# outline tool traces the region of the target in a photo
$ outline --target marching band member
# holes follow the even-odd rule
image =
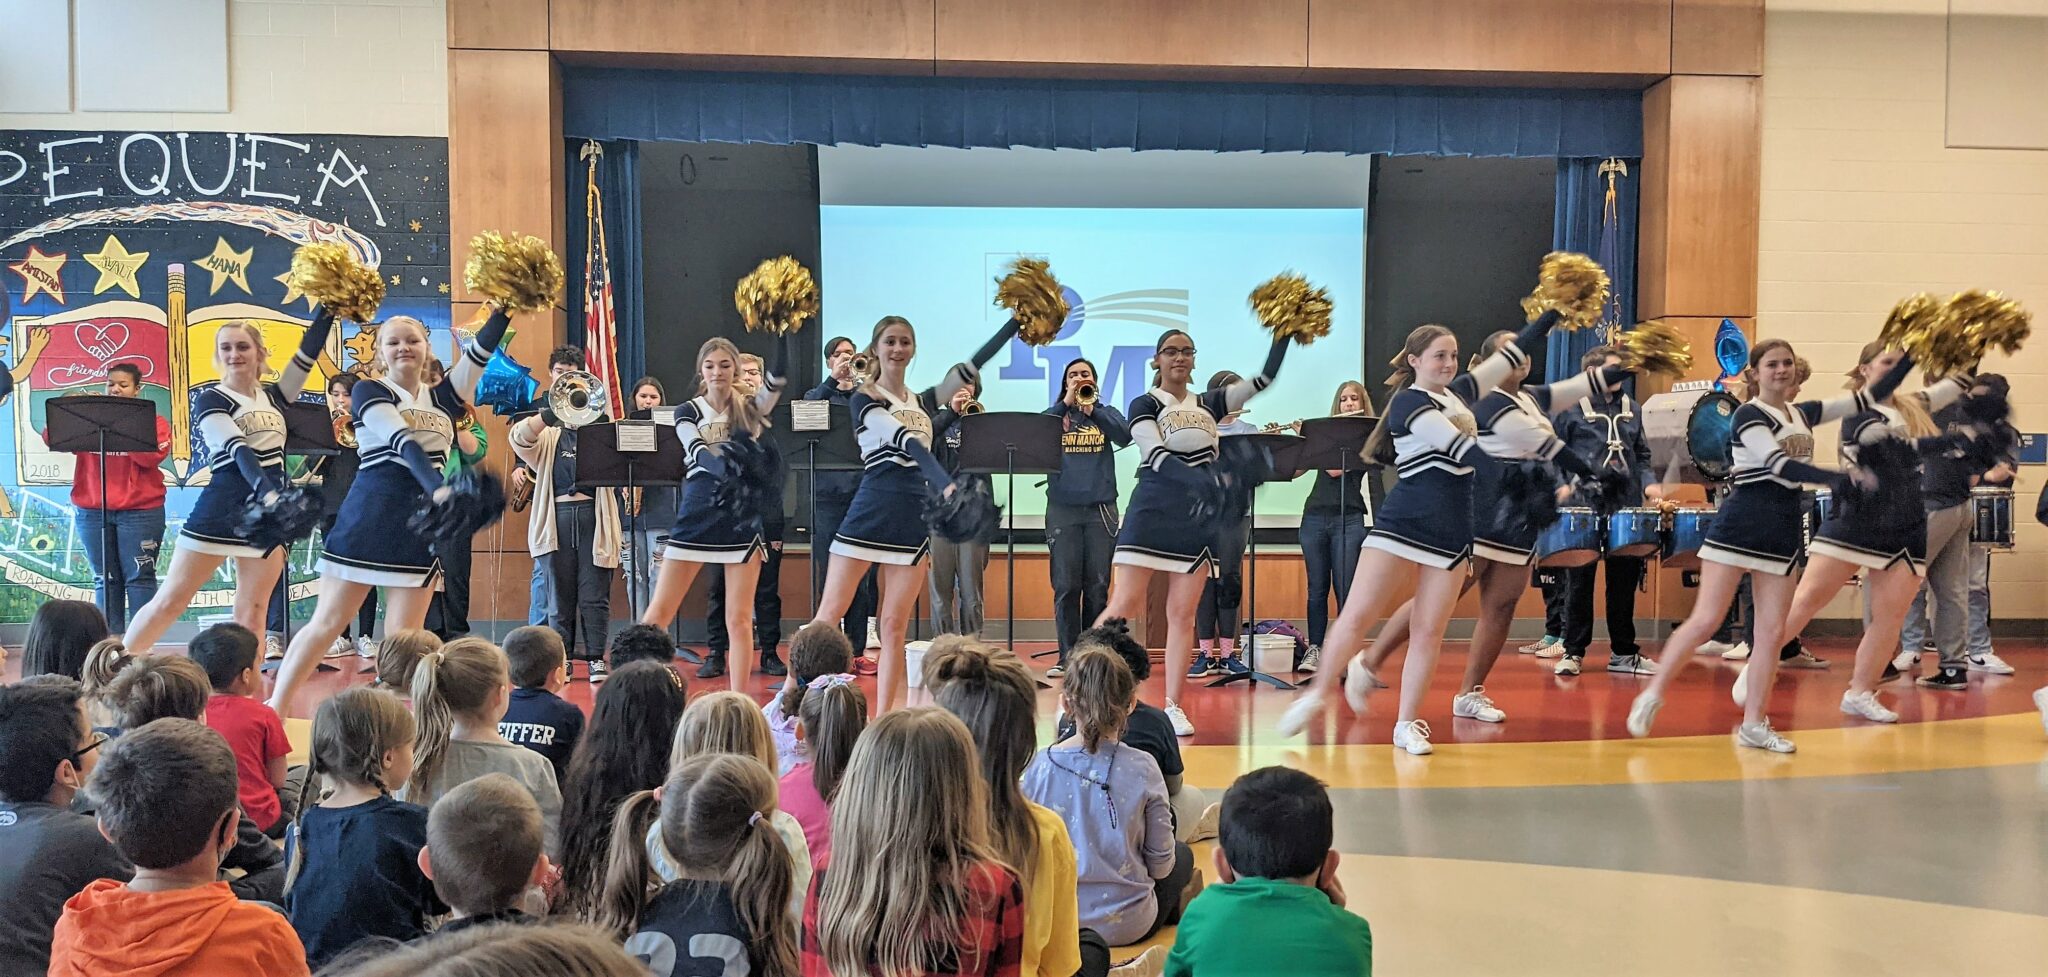
[[[1048,477],[1045,524],[1060,662],[1047,672],[1049,677],[1063,677],[1068,654],[1084,628],[1100,616],[1108,598],[1111,562],[1118,523],[1114,450],[1131,443],[1130,423],[1112,406],[1081,395],[1083,388],[1101,389],[1093,362],[1079,357],[1065,366],[1061,396],[1045,413],[1062,419],[1062,467]]]
[[[1628,474],[1624,496],[1610,501],[1623,508],[1661,500],[1663,487],[1645,477],[1650,469],[1650,451],[1634,404],[1625,392],[1594,390],[1559,415],[1558,432],[1572,453],[1600,468]],[[1634,617],[1636,595],[1647,569],[1645,558],[1603,554],[1604,566],[1604,603],[1609,643],[1608,671],[1626,674],[1654,674],[1655,662],[1642,656],[1637,644]],[[1564,607],[1561,656],[1552,671],[1558,676],[1578,675],[1591,640],[1596,564],[1561,568]],[[1620,366],[1620,352],[1610,345],[1591,349],[1581,358],[1584,368]]]
[[[1372,498],[1367,489],[1370,467],[1364,464],[1317,471],[1310,491],[1305,500],[1299,530],[1307,584],[1307,648],[1296,670],[1303,673],[1317,672],[1329,622],[1329,598],[1333,593],[1339,608],[1346,602],[1366,532],[1372,521]],[[1328,416],[1371,416],[1370,397],[1361,381],[1348,380],[1339,385]]]
[[[809,563],[813,593],[822,595],[826,587],[829,549],[863,480],[860,471],[827,471],[815,472],[816,505],[814,510]],[[861,385],[850,369],[859,348],[850,338],[840,336],[829,339],[824,348],[827,374],[817,387],[803,395],[805,400],[822,401],[851,410],[851,398]],[[859,582],[840,624],[857,648],[880,650],[880,640],[876,625],[878,571],[872,566]],[[867,655],[857,655],[853,670],[864,675],[876,674],[875,659]]]
[[[155,418],[156,450],[132,452],[76,452],[72,480],[73,525],[95,577],[95,599],[114,629],[123,627],[130,609],[138,611],[153,597],[157,589],[156,562],[165,528],[165,480],[160,467],[172,448],[169,421],[159,414]],[[132,362],[116,362],[106,368],[106,395],[133,399],[142,397],[142,369]],[[103,552],[107,541],[114,543],[112,552]],[[44,440],[47,446],[50,436],[46,426]],[[102,502],[107,525],[102,525]],[[107,498],[101,498],[103,482]]]
[[[981,537],[957,542],[936,536],[931,539],[931,565],[929,584],[933,634],[953,633],[979,638],[984,622],[984,582],[989,556],[989,538]],[[959,476],[962,421],[982,393],[977,377],[957,391],[934,419],[934,454],[954,477]],[[993,486],[989,475],[973,475],[972,478],[986,486]]]
[[[547,624],[560,635],[570,664],[565,675],[573,675],[573,661],[584,660],[589,683],[603,683],[609,675],[605,660],[611,605],[612,572],[620,567],[624,544],[620,496],[610,488],[580,485],[576,478],[581,431],[562,423],[546,408],[518,420],[508,432],[508,440],[517,458],[531,469],[535,485],[528,523],[528,548],[539,574],[543,565],[549,588]],[[553,379],[585,370],[588,362],[583,349],[562,345],[549,356]]]
[[[635,527],[628,532],[637,534],[627,549],[626,559],[631,565],[628,577],[629,593],[634,604],[644,608],[650,598],[656,570],[660,562],[660,541],[675,521],[678,509],[680,486],[663,484],[640,487],[637,520],[628,520]],[[652,420],[653,409],[667,404],[665,389],[659,380],[652,376],[644,376],[634,382],[629,397],[632,418]]]
[[[760,656],[760,672],[775,677],[787,675],[787,667],[776,650],[781,640],[781,598],[778,584],[784,545],[784,492],[788,471],[779,449],[773,440],[759,440],[759,447],[766,453],[773,475],[761,488],[764,496],[759,507],[765,549],[758,579],[768,581],[768,586],[756,585],[753,606],[755,646]],[[725,577],[721,575],[713,579],[707,602],[707,668],[715,656],[720,672],[731,643],[725,615]],[[735,391],[742,397],[754,397],[765,388],[765,364],[759,355],[740,353],[740,377],[735,383]],[[699,678],[715,677],[717,673],[700,666]],[[669,522],[674,523],[673,506]]]
[[[2010,676],[2015,670],[1994,652],[1989,633],[1989,543],[1972,542],[1973,516],[1970,493],[1974,485],[2008,485],[2013,481],[2015,459],[2009,456],[1986,469],[1958,450],[1935,453],[1925,458],[1922,490],[1928,530],[1925,581],[1908,610],[1901,638],[1904,649],[1893,659],[1894,670],[1914,671],[1928,635],[1928,606],[1931,595],[1934,608],[1934,644],[1940,656],[1936,672],[1918,677],[1919,686],[1943,690],[1966,690],[1968,671]],[[1991,374],[1977,376],[1975,384],[2003,400],[2009,397],[2009,386],[2002,376]],[[1938,426],[1948,430],[1964,423],[1958,404],[1936,409],[1933,419]],[[1967,627],[1953,624],[1967,613]]]

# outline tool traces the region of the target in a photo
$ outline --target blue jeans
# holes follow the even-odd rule
[[[88,560],[95,574],[95,601],[117,631],[124,627],[127,609],[139,609],[152,599],[158,588],[155,565],[166,526],[165,509],[158,508],[135,510],[110,510],[105,514],[111,526],[115,550],[112,562],[103,562],[103,530],[98,509],[81,509],[76,512],[74,526],[85,547]]]
[[[1330,615],[1326,597],[1333,592],[1340,608],[1346,599],[1356,570],[1366,533],[1362,512],[1346,513],[1341,524],[1336,513],[1303,513],[1299,530],[1299,538],[1307,575],[1307,619],[1309,644],[1320,645],[1325,637]]]
[[[554,590],[552,569],[548,558],[534,558],[530,595],[528,624],[532,626],[547,626],[554,611]]]

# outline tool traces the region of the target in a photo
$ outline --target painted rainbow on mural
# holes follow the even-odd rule
[[[111,224],[135,224],[153,221],[222,222],[250,228],[300,244],[334,242],[348,247],[359,261],[373,268],[381,265],[381,251],[371,239],[345,225],[328,222],[279,208],[221,201],[189,201],[138,205],[73,213],[30,227],[0,243],[0,252],[17,244],[76,227]]]

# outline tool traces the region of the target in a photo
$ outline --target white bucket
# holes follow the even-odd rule
[[[905,648],[905,666],[907,670],[908,687],[914,689],[923,687],[922,671],[925,655],[931,644],[928,640],[907,642]]]
[[[1291,673],[1295,666],[1294,655],[1296,646],[1293,637],[1282,634],[1260,634],[1255,636],[1255,647],[1253,657],[1254,666],[1258,671],[1270,674],[1282,674]]]

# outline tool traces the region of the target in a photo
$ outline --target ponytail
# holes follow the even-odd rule
[[[789,907],[794,897],[794,874],[790,853],[768,817],[758,810],[748,816],[748,823],[722,877],[738,916],[765,961],[764,972],[769,977],[797,977],[801,969],[799,947],[794,928],[788,919]]]
[[[1436,324],[1424,324],[1410,331],[1402,347],[1389,362],[1391,371],[1385,385],[1396,390],[1412,385],[1415,380],[1415,371],[1408,359],[1423,355],[1431,345],[1441,338],[1454,335],[1449,328]],[[1369,463],[1390,464],[1396,459],[1388,422],[1390,417],[1375,427],[1362,452],[1362,457]],[[1388,403],[1391,410],[1392,397]]]
[[[415,745],[415,764],[406,786],[407,798],[424,806],[428,801],[425,792],[442,765],[453,724],[452,711],[442,695],[440,673],[446,654],[445,649],[429,653],[421,658],[414,672],[411,690],[418,733]]]
[[[460,638],[423,657],[414,673],[411,684],[418,730],[415,752],[415,767],[405,789],[408,801],[426,806],[434,799],[428,794],[441,770],[455,719],[478,713],[494,694],[509,683],[509,668],[504,653],[494,644],[482,638]]]
[[[610,849],[602,885],[587,921],[622,939],[634,931],[649,899],[654,876],[648,853],[647,832],[659,812],[660,804],[655,790],[641,790],[628,795],[618,803],[612,822]]]
[[[838,785],[858,739],[867,724],[868,704],[862,690],[851,681],[836,681],[806,696],[800,718],[805,731],[813,784],[820,797],[829,804],[837,791]]]

